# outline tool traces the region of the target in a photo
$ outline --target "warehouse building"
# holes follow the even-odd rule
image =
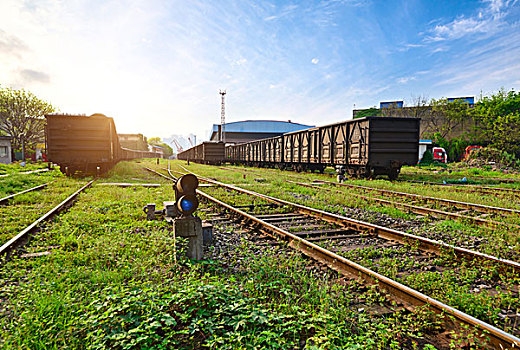
[[[315,126],[306,125],[289,121],[263,120],[248,120],[244,121],[226,123],[224,128],[225,140],[226,144],[238,144],[260,139],[268,138],[278,136],[288,132],[298,131],[314,127]],[[212,132],[210,137],[210,141],[219,141],[221,136],[221,124],[213,124]]]
[[[121,146],[121,147],[136,150],[148,151],[148,145],[146,137],[145,137],[141,134],[118,134],[119,142]]]

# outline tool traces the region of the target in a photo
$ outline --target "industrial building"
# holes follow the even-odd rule
[[[141,134],[117,134],[119,139],[119,142],[121,146],[122,147],[135,150],[139,150],[148,151],[148,145],[146,137],[145,137]]]
[[[12,161],[12,147],[11,143],[12,137],[8,136],[0,136],[0,163],[6,164],[10,164]]]
[[[353,119],[369,116],[398,117],[421,118],[420,137],[423,139],[428,139],[442,128],[446,129],[447,133],[443,137],[450,139],[461,135],[470,127],[474,125],[475,121],[471,117],[449,124],[448,118],[440,111],[436,111],[433,107],[428,105],[412,106],[408,107],[404,106],[404,101],[398,101],[380,102],[379,109],[374,107],[365,109],[353,109]],[[475,98],[470,96],[460,97],[447,98],[447,103],[457,102],[466,103],[471,109],[475,104]]]
[[[298,131],[314,127],[315,126],[306,125],[289,121],[263,120],[248,120],[244,121],[238,121],[224,124],[224,139],[227,144],[238,144],[260,139],[263,139],[278,136],[288,132]],[[221,124],[213,124],[212,132],[210,137],[210,141],[221,141]]]

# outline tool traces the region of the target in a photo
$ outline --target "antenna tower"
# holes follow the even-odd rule
[[[221,130],[220,141],[224,142],[225,144],[225,100],[226,90],[219,90],[219,94],[221,95]]]

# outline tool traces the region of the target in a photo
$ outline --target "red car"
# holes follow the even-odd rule
[[[432,151],[433,155],[433,160],[442,163],[447,163],[447,153],[444,148],[440,147],[433,147]]]

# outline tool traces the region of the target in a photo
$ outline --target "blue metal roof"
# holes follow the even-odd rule
[[[259,133],[284,133],[301,130],[314,127],[315,126],[311,126],[298,123],[294,123],[289,121],[263,120],[245,120],[247,121],[242,121],[227,123],[225,125],[225,131],[228,132]],[[213,132],[217,132],[219,124],[213,124]]]

